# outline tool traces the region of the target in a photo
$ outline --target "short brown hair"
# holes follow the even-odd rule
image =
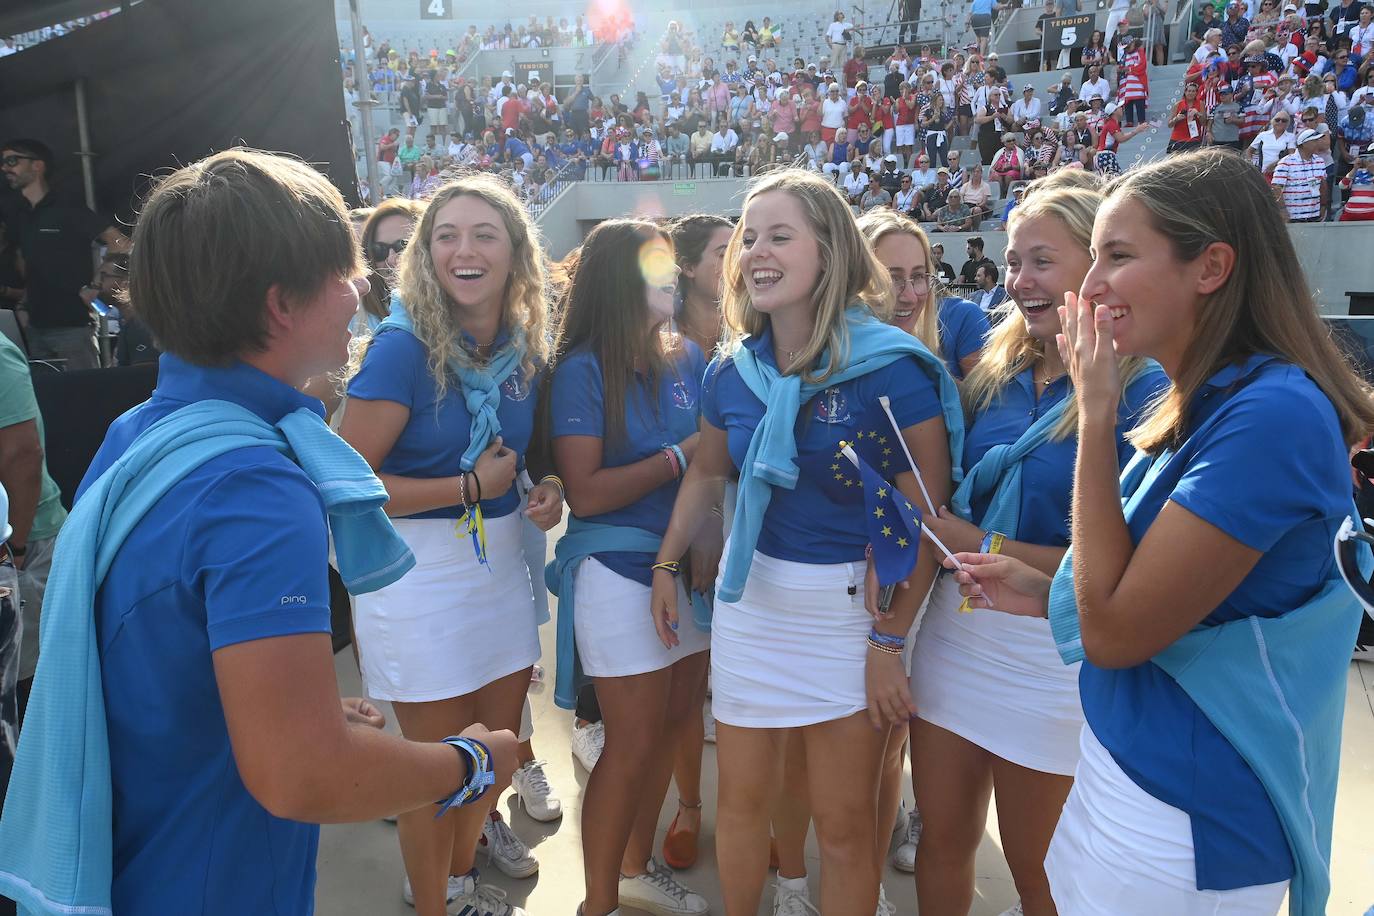
[[[360,253],[342,196],[329,180],[303,162],[286,156],[239,148],[222,152],[180,169],[163,179],[145,203],[133,232],[129,290],[131,304],[163,350],[199,365],[225,365],[242,353],[262,350],[268,343],[265,303],[268,290],[276,284],[287,297],[301,301],[314,295],[330,277],[363,275]]]

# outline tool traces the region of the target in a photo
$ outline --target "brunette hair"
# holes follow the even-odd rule
[[[602,376],[604,429],[602,438],[608,443],[624,442],[630,390],[641,384],[650,392],[656,391],[659,378],[672,365],[666,354],[680,345],[677,336],[664,333],[664,320],[653,320],[648,307],[646,267],[652,269],[644,254],[657,241],[672,251],[672,240],[665,230],[647,220],[617,219],[600,223],[588,234],[573,265],[555,334],[552,356],[554,367],[574,349],[585,348],[598,360]],[[645,399],[651,409],[657,410],[656,396]]]
[[[389,313],[390,281],[380,274],[378,266],[372,262],[371,248],[376,241],[380,225],[386,218],[399,216],[410,220],[412,224],[418,222],[424,211],[423,202],[400,198],[389,198],[384,200],[368,214],[361,233],[361,243],[364,259],[370,269],[369,278],[370,290],[361,300],[362,307],[368,314],[384,319]]]
[[[269,341],[266,313],[267,292],[275,285],[292,303],[310,300],[330,279],[363,276],[364,270],[348,211],[338,190],[322,174],[296,158],[237,147],[176,170],[161,180],[145,203],[134,229],[129,268],[129,302],[164,350],[196,365],[223,366],[240,355],[263,350]]]
[[[1321,318],[1286,227],[1279,205],[1262,176],[1244,159],[1214,148],[1168,158],[1125,174],[1107,186],[1106,197],[1134,201],[1144,206],[1154,229],[1168,239],[1176,259],[1187,262],[1198,258],[1213,243],[1228,245],[1237,255],[1228,279],[1199,307],[1194,335],[1186,349],[1172,389],[1148,418],[1130,434],[1139,449],[1152,453],[1180,444],[1186,436],[1189,407],[1206,381],[1221,368],[1256,353],[1272,353],[1301,368],[1332,402],[1347,444],[1354,445],[1374,431],[1374,393],[1349,365]]]

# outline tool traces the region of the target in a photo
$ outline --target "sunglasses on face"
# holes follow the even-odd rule
[[[17,166],[21,160],[39,161],[37,157],[19,154],[11,154],[3,157],[0,161],[4,166],[11,167]]]
[[[386,260],[393,251],[398,255],[405,250],[408,244],[408,239],[403,238],[391,243],[373,242],[368,250],[373,263],[380,263]]]

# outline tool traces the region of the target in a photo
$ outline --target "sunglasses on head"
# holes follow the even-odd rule
[[[21,160],[39,161],[37,157],[19,154],[11,154],[3,157],[0,161],[4,166],[13,167],[18,165]]]
[[[404,251],[408,244],[408,239],[402,238],[391,243],[373,242],[368,251],[373,262],[379,263],[385,261],[393,251],[398,254]]]

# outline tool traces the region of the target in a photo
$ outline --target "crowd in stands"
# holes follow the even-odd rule
[[[1193,51],[1182,97],[1171,111],[1171,150],[1185,150],[1208,144],[1231,147],[1245,155],[1264,173],[1293,223],[1332,219],[1344,198],[1343,220],[1374,219],[1374,120],[1374,74],[1369,53],[1374,47],[1374,8],[1360,0],[1345,0],[1332,6],[1324,15],[1282,0],[1261,0],[1250,6],[1233,0],[1220,11],[1210,3],[1201,5],[1191,29]]]
[[[462,170],[497,171],[535,207],[552,198],[563,180],[653,180],[672,177],[755,176],[779,165],[799,165],[824,174],[844,189],[856,211],[891,206],[937,230],[976,231],[988,220],[1004,220],[1024,183],[1065,167],[1119,175],[1121,147],[1150,128],[1169,130],[1171,152],[1209,144],[1236,148],[1264,171],[1295,220],[1334,218],[1346,199],[1343,220],[1374,216],[1369,157],[1374,125],[1365,120],[1374,99],[1368,52],[1374,41],[1373,11],[1358,0],[1312,17],[1280,0],[1257,0],[1252,16],[1233,2],[1222,17],[1204,3],[1191,27],[1193,56],[1183,95],[1151,122],[1149,67],[1163,58],[1162,31],[1148,29],[1148,9],[1113,20],[1110,32],[1095,31],[1082,49],[1044,61],[1047,68],[1074,65],[1042,98],[1030,83],[1017,87],[994,53],[982,53],[975,41],[962,50],[900,45],[881,63],[882,79],[870,78],[872,63],[839,12],[826,31],[829,60],[770,57],[784,37],[769,17],[727,22],[721,34],[700,35],[674,21],[660,39],[654,61],[658,93],[596,95],[580,75],[574,88],[558,93],[549,82],[526,85],[507,70],[500,79],[456,76],[457,67],[473,49],[586,40],[582,19],[478,31],[474,25],[457,50],[400,53],[365,36],[367,74],[374,92],[392,91],[406,126],[389,130],[376,146],[380,186],[372,196],[422,197]],[[593,33],[593,40],[629,41],[634,25],[620,21]],[[1071,3],[1060,3],[1040,18],[1071,14]]]

